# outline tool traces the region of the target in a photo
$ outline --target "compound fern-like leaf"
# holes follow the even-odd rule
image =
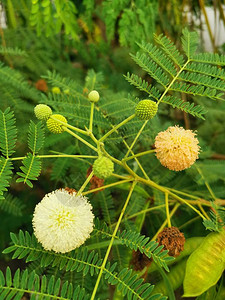
[[[30,124],[28,136],[28,145],[32,153],[28,153],[26,157],[24,158],[22,162],[24,164],[20,168],[22,172],[17,172],[17,174],[21,177],[17,179],[17,182],[21,182],[26,183],[29,187],[33,187],[31,180],[37,180],[38,176],[40,175],[41,169],[41,161],[36,155],[43,145],[44,141],[44,130],[43,126],[41,122],[35,123],[31,121]]]
[[[17,269],[13,277],[12,273],[9,267],[7,267],[5,277],[2,271],[0,271],[0,299],[11,299],[18,300],[22,299],[24,294],[27,293],[30,295],[30,299],[33,300],[41,298],[42,299],[50,299],[73,300],[88,300],[90,296],[86,293],[85,289],[78,286],[75,289],[72,284],[67,282],[62,283],[60,279],[57,279],[52,275],[49,280],[45,275],[40,278],[33,270],[30,274],[28,270],[22,271],[19,269]]]
[[[205,120],[203,114],[207,113],[207,111],[203,106],[199,105],[195,106],[194,103],[191,103],[187,101],[183,101],[183,100],[178,98],[174,96],[165,96],[162,101],[164,103],[166,103],[173,106],[173,108],[177,108],[196,117],[198,117],[204,120]]]
[[[9,182],[11,178],[12,174],[12,171],[13,167],[11,161],[3,157],[0,157],[0,200],[4,200],[4,198],[3,193],[8,190],[7,189],[9,186]]]
[[[11,237],[13,245],[4,250],[3,253],[9,253],[14,252],[12,259],[16,258],[21,259],[27,257],[25,262],[38,260],[43,268],[50,265],[53,267],[57,265],[60,270],[64,269],[68,272],[69,271],[83,272],[84,277],[89,272],[92,276],[99,273],[102,263],[102,259],[99,259],[98,253],[94,251],[88,252],[87,248],[83,247],[71,252],[64,254],[52,252],[44,250],[33,235],[32,236],[27,232],[20,231],[18,236],[12,233]],[[143,283],[143,279],[138,277],[137,274],[133,275],[132,271],[126,268],[119,272],[119,274],[115,271],[117,264],[116,262],[112,266],[109,261],[102,271],[109,284],[118,286],[116,287],[121,290],[124,296],[127,295],[129,299],[151,300],[155,299],[160,300],[166,300],[166,298],[160,294],[151,295],[154,287],[148,283]]]
[[[8,158],[15,152],[14,150],[16,142],[16,137],[17,131],[15,126],[15,122],[14,113],[9,109],[11,108],[7,108],[4,112],[0,111],[0,150],[5,157]]]
[[[15,181],[17,182],[21,182],[25,183],[30,187],[32,188],[33,186],[31,180],[37,180],[37,177],[40,175],[41,171],[41,162],[39,158],[35,157],[36,156],[31,154],[33,153],[28,153],[26,157],[24,158],[22,162],[24,164],[20,168],[22,172],[18,172],[16,173],[20,176],[22,176]]]
[[[2,210],[8,213],[9,214],[16,216],[22,216],[22,212],[25,207],[24,203],[19,199],[17,197],[13,197],[11,194],[7,194],[4,200],[0,201],[0,210]]]
[[[136,251],[138,250],[142,253],[144,253],[147,257],[152,258],[159,265],[163,267],[168,271],[169,271],[167,264],[167,263],[175,258],[172,257],[167,256],[168,252],[167,250],[163,250],[163,246],[159,246],[157,242],[153,241],[150,241],[150,238],[140,234],[140,233],[132,231],[132,230],[127,231],[127,230],[122,231],[121,233],[119,230],[115,238],[116,239],[121,241],[121,244],[125,245],[131,249]],[[95,224],[95,228],[94,230],[98,233],[99,233],[104,237],[109,237],[113,236],[109,232],[108,226],[104,223],[103,224],[97,219],[96,218]]]

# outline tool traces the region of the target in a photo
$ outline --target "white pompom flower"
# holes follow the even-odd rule
[[[94,217],[91,204],[88,202],[86,197],[76,194],[75,190],[67,188],[65,189],[60,189],[52,192],[45,195],[41,202],[36,205],[32,223],[33,223],[34,233],[37,239],[46,250],[52,250],[56,252],[65,253],[70,251],[82,245],[90,235],[93,229],[93,221]]]

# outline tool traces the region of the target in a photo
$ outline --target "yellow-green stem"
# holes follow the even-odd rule
[[[180,230],[194,222],[200,219],[200,216],[197,216],[195,217],[181,225],[181,226],[178,227],[179,229]]]
[[[148,122],[148,120],[146,120],[138,132],[136,136],[128,150],[124,157],[125,159],[129,154],[129,153],[132,149],[140,135],[144,129],[144,128]]]
[[[206,180],[201,170],[198,166],[195,165],[196,168],[199,173],[204,181],[205,185],[207,188],[213,200],[216,201],[216,197],[210,186]]]
[[[148,208],[140,211],[134,214],[129,216],[130,217],[125,217],[126,221],[128,219],[131,219],[139,215],[147,213],[151,211],[157,210],[161,208],[165,207],[165,204],[161,204],[163,205],[160,205]]]
[[[152,187],[157,189],[158,190],[162,191],[164,193],[168,193],[168,195],[170,195],[175,199],[182,203],[184,203],[188,206],[198,214],[202,217],[203,221],[205,218],[201,213],[199,210],[198,210],[187,201],[184,199],[178,196],[167,189],[161,186],[150,180],[147,180],[138,176],[137,179],[139,181]]]
[[[132,178],[124,180],[123,180],[112,183],[107,185],[103,185],[102,187],[97,188],[84,192],[83,195],[85,195],[95,192],[108,188],[118,185],[129,182],[133,180]]]
[[[77,191],[77,195],[80,195],[86,187],[90,181],[93,175],[94,175],[93,172],[94,171],[92,171],[87,178],[83,184],[80,188],[78,192]]]
[[[92,145],[82,138],[70,130],[64,126],[62,126],[64,130],[73,136],[77,139],[79,140],[90,148],[97,152],[98,152],[97,148]]]
[[[88,133],[86,131],[79,128],[73,126],[58,119],[53,116],[50,116],[50,118],[63,125],[66,127],[78,132],[84,134],[84,135],[88,135]]]
[[[183,195],[190,198],[197,199],[195,200],[199,199],[199,197],[192,195],[191,194],[176,190],[176,189],[171,188],[167,187],[167,189],[173,192],[178,194]]]
[[[83,155],[77,155],[61,154],[57,154],[55,155],[35,155],[36,158],[65,158],[63,157],[70,158],[96,158],[99,156]],[[25,157],[20,157],[10,158],[9,160],[13,161],[22,160],[27,156],[23,156]]]
[[[179,71],[173,79],[165,90],[161,97],[160,98],[158,102],[158,104],[162,101],[164,97],[170,89],[174,82],[176,81],[180,74],[185,68],[190,61],[191,60],[187,60],[185,64],[184,63],[183,67],[181,67]]]
[[[164,228],[167,224],[167,220],[168,221],[166,217],[165,221],[164,221],[159,229],[151,240],[151,241],[156,240],[158,235]],[[169,217],[170,215],[170,219],[172,217],[180,205],[178,202],[171,211]]]
[[[109,131],[101,138],[100,138],[99,142],[101,142],[105,140],[105,139],[119,128],[131,120],[135,117],[135,114],[134,114],[130,116],[114,127]]]
[[[91,102],[91,107],[90,116],[89,129],[91,133],[92,131],[93,121],[94,109],[95,105],[94,102]]]
[[[133,190],[135,186],[136,182],[134,181],[131,186],[128,196],[122,209],[118,220],[111,239],[108,247],[102,264],[100,270],[95,286],[91,297],[91,300],[94,300],[103,272],[109,256],[114,240],[120,225],[122,219],[128,204],[132,194]]]
[[[156,151],[154,150],[150,150],[142,152],[141,152],[137,154],[135,154],[131,156],[124,158],[123,161],[127,161],[132,159],[135,158],[148,154],[153,153]]]
[[[206,218],[207,219],[209,220],[210,218],[203,207],[202,206],[201,204],[198,204],[198,206],[201,211]]]
[[[139,167],[146,179],[150,179],[149,178],[147,174],[139,161],[135,156],[134,158],[137,163]],[[130,149],[131,154],[134,155],[134,153],[130,148],[128,144],[127,144],[125,140],[124,139],[124,143],[128,149],[129,151]]]
[[[128,179],[128,176],[123,176],[118,174],[112,173],[112,175],[111,176],[122,179],[126,179],[124,180]]]
[[[165,193],[165,199],[166,211],[167,219],[168,227],[171,227],[171,223],[169,211],[169,204],[168,197],[168,193]]]

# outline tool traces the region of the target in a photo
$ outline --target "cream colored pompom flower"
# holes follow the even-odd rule
[[[93,221],[94,217],[91,204],[87,200],[87,198],[81,195],[77,196],[75,190],[67,188],[57,190],[45,195],[41,202],[36,205],[32,222],[33,222],[34,233],[37,239],[46,250],[52,250],[56,252],[66,253],[82,245],[89,236],[93,229]]]
[[[195,162],[198,157],[198,155],[200,148],[198,139],[194,136],[197,135],[191,130],[186,130],[183,128],[178,126],[169,127],[166,131],[161,132],[157,135],[155,139],[156,155],[162,165],[173,171],[180,171],[190,167]]]

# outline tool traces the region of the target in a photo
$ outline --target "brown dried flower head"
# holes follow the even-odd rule
[[[152,261],[152,257],[151,259],[147,257],[144,253],[141,253],[138,249],[137,251],[133,251],[132,254],[131,265],[133,265],[133,269],[136,271],[140,271],[146,267],[150,266],[150,265]]]
[[[98,178],[97,176],[93,175],[90,181],[91,184],[90,189],[90,190],[104,186],[104,179]],[[92,167],[91,165],[87,171],[87,175],[86,176],[88,177],[92,171]],[[93,193],[97,193],[103,190],[103,189],[100,190]]]
[[[70,194],[76,193],[77,191],[75,189],[67,187],[65,187],[65,191],[66,191]]]
[[[180,252],[182,252],[184,248],[185,238],[183,233],[181,233],[177,227],[170,227],[168,228],[164,228],[164,230],[158,234],[157,241],[159,244],[160,245],[164,245],[164,249],[167,250],[169,250],[168,254],[171,256],[172,256],[176,257],[180,255]]]
[[[46,92],[48,89],[46,81],[43,79],[39,79],[35,84],[36,89],[40,90],[41,91]]]

